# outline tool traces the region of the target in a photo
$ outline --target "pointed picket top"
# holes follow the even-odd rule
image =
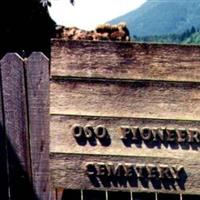
[[[4,116],[5,132],[7,144],[7,152],[8,174],[8,178],[10,186],[9,192],[12,199],[21,199],[20,195],[22,196],[24,190],[31,190],[30,178],[31,176],[30,164],[29,141],[28,129],[27,108],[26,94],[24,74],[24,60],[16,53],[9,53],[5,55],[1,61],[1,79],[3,106]],[[25,199],[29,199],[29,197],[25,197]]]
[[[2,81],[11,81],[10,78],[11,77],[13,78],[11,79],[23,79],[24,67],[24,60],[19,54],[15,53],[7,53],[1,60],[0,62],[1,66],[1,71]],[[12,80],[12,81],[13,82],[15,80]]]
[[[33,61],[31,62],[35,61],[39,62],[47,60],[45,61],[49,62],[49,60],[45,54],[41,52],[32,52],[28,58],[26,59],[29,61]]]
[[[49,59],[41,52],[32,52],[30,56],[26,59],[26,63],[25,68],[28,74],[31,73],[32,75],[35,74],[35,76],[38,76],[39,70],[42,73],[48,73],[48,77],[49,75]],[[30,69],[32,68],[34,67],[34,69]]]
[[[20,60],[18,61],[23,62],[23,58],[17,53],[9,53],[5,54],[3,58],[2,57],[1,62],[10,61],[8,62],[17,61]]]

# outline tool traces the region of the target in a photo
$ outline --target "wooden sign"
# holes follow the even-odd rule
[[[103,42],[71,41],[54,40],[52,47],[51,77],[50,96],[50,107],[51,119],[50,128],[51,176],[54,186],[72,189],[85,189],[139,191],[194,194],[200,194],[199,178],[200,174],[199,166],[200,134],[200,85],[198,73],[200,62],[199,54],[200,48],[196,46],[186,46],[142,44],[119,42]]]

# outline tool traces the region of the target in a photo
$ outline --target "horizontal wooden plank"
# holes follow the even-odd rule
[[[197,83],[182,83],[172,82],[148,81],[144,82],[136,81],[131,82],[107,81],[103,81],[71,80],[67,80],[63,81],[52,81],[50,87],[50,113],[53,114],[81,115],[100,116],[126,117],[143,118],[179,119],[194,120],[200,120],[200,85]]]
[[[51,115],[50,132],[50,153],[68,153],[102,155],[141,156],[176,158],[183,158],[187,157],[188,153],[196,155],[199,154],[200,146],[200,122],[196,121],[185,121],[163,120],[140,119],[126,118],[110,118],[79,116],[63,116]],[[178,141],[178,133],[174,136],[170,135],[171,140],[169,142],[169,137],[163,140],[156,139],[151,132],[143,134],[139,129],[146,128],[142,130],[154,130],[154,132],[162,127],[165,130],[172,130],[171,133],[175,130],[198,130],[199,133],[197,139],[189,143],[189,139],[192,135],[192,131],[188,131],[186,135],[187,139]],[[138,126],[135,139],[129,135],[123,135],[124,126],[136,129]],[[79,126],[85,128],[85,133],[80,137],[74,137],[74,128]],[[101,130],[97,127],[105,127],[107,134],[102,138],[102,132],[96,132]],[[93,136],[89,138],[87,127],[93,128]],[[165,134],[167,137],[167,132],[163,131],[161,135]],[[83,135],[87,133],[87,136]]]
[[[52,40],[51,63],[51,75],[54,77],[83,77],[98,78],[119,79],[142,80],[155,80],[178,81],[194,81],[199,82],[200,78],[200,46],[194,46],[173,45],[153,44],[143,44],[127,42],[79,41],[76,41]]]
[[[193,194],[200,194],[199,168],[200,126],[200,110],[199,106],[200,96],[199,90],[200,86],[199,81],[200,48],[196,46],[185,46],[129,43],[123,42],[99,42],[54,40],[52,44],[51,74],[52,78],[50,86],[50,112],[51,116],[50,131],[50,167],[53,186],[57,188],[107,190],[115,190],[139,192],[155,192]],[[140,138],[136,143],[132,138],[127,140],[123,130],[130,130],[136,130]],[[160,142],[155,136],[155,130],[160,131],[169,139]],[[146,135],[142,130],[150,130],[151,139],[145,139]],[[125,174],[118,174],[118,166],[122,166]],[[174,130],[177,138],[171,141]],[[101,138],[102,129],[106,135]],[[92,166],[94,171],[90,171],[88,166]],[[168,173],[175,174],[170,178]],[[184,143],[181,137],[186,137]],[[179,168],[181,172],[176,173]],[[145,168],[145,172],[140,173]],[[186,136],[182,135],[183,131]]]
[[[111,156],[82,155],[72,154],[61,154],[51,153],[50,158],[50,167],[52,183],[55,187],[62,187],[70,189],[118,190],[124,191],[157,192],[173,193],[192,194],[200,194],[200,182],[199,177],[200,173],[199,166],[200,162],[197,155],[195,156],[188,156],[184,158],[165,158],[143,157],[139,157],[133,156],[129,157]],[[177,178],[170,178],[174,172],[175,168],[178,172]],[[169,174],[167,176],[163,177],[166,172],[162,169],[168,169]],[[119,166],[124,168],[120,170],[119,171]],[[155,176],[155,171],[158,173]],[[154,173],[152,167],[154,167]]]
[[[156,144],[152,146],[152,144],[143,142],[138,144],[133,143],[129,146],[125,145],[121,139],[120,127],[126,127],[130,126],[135,127],[149,127],[153,128],[158,127],[165,127],[179,129],[200,129],[200,121],[157,120],[153,119],[114,118],[110,117],[74,116],[51,115],[50,132],[50,167],[52,183],[55,187],[62,187],[70,189],[76,189],[109,190],[141,192],[187,193],[190,194],[199,193],[199,178],[200,172],[198,167],[200,163],[199,159],[199,143],[195,144],[183,143]],[[87,166],[92,163],[98,165],[114,165],[123,164],[124,166],[132,164],[136,166],[140,165],[144,165],[148,167],[155,166],[167,166],[170,168],[174,166],[185,168],[180,180],[168,180],[152,179],[132,177],[110,177],[88,176],[87,171]],[[88,126],[95,127],[101,126],[106,128],[110,137],[110,144],[101,144],[98,140],[85,143],[79,143],[73,136],[73,125],[79,125],[84,127]]]

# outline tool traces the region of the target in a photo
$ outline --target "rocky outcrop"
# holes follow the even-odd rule
[[[56,38],[62,38],[68,40],[98,40],[96,41],[103,40],[122,41],[130,41],[130,38],[129,31],[125,23],[120,23],[117,25],[103,24],[96,27],[96,29],[92,31],[88,31],[80,29],[76,27],[70,27],[58,26],[56,29]]]

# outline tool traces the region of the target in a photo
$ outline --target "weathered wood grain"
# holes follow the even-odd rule
[[[120,127],[124,126],[137,127],[145,127],[156,128],[165,127],[178,129],[180,128],[200,130],[200,121],[186,121],[164,120],[139,119],[127,118],[119,118],[80,116],[63,116],[51,115],[50,132],[50,153],[64,153],[69,154],[73,153],[80,154],[103,155],[108,155],[135,156],[144,156],[169,158],[171,157],[182,158],[186,157],[189,153],[191,155],[199,155],[200,147],[200,143],[196,143],[183,142],[185,143],[169,142],[164,143],[149,141],[141,141],[135,142],[133,141],[125,142],[121,139],[122,135],[121,132]],[[72,130],[73,126],[78,124],[84,127],[91,126],[95,129],[99,125],[106,127],[107,131],[109,135],[109,138],[103,141],[96,138],[90,139],[92,140],[82,139],[81,141],[77,141],[72,134]]]
[[[196,129],[200,130],[200,86],[199,81],[200,47],[194,46],[163,45],[153,44],[139,44],[126,42],[67,41],[61,40],[52,40],[50,98],[50,112],[51,116],[50,131],[50,164],[52,183],[54,187],[58,188],[100,190],[142,192],[151,192],[193,194],[200,194],[199,167],[199,144],[184,143],[180,144],[150,144],[143,141],[139,144],[131,143],[125,145],[121,139],[119,133],[120,126],[161,127]],[[122,163],[134,163],[180,165],[184,167],[187,177],[184,183],[173,182],[169,184],[160,180],[156,184],[152,181],[146,183],[136,180],[135,184],[117,185],[104,185],[91,182],[85,170],[87,162]],[[108,129],[110,137],[109,145],[97,140],[79,144],[72,134],[72,128],[75,124],[96,126],[103,125]]]
[[[76,41],[52,40],[51,63],[51,75],[54,77],[84,77],[97,78],[120,79],[143,80],[155,80],[178,81],[192,81],[199,82],[200,78],[200,67],[199,69],[200,61],[200,47],[196,46],[171,45],[151,44],[143,44],[127,42],[118,42]]]
[[[11,199],[22,199],[22,195],[25,199],[31,198],[32,194],[31,192],[30,179],[31,175],[30,164],[29,143],[28,136],[27,111],[26,99],[25,90],[23,60],[17,54],[11,53],[7,55],[2,59],[1,64],[2,89],[3,99],[4,116],[5,124],[5,129],[7,144],[8,165],[9,177],[9,191]],[[28,194],[23,194],[25,190]]]
[[[167,146],[162,145],[154,146],[143,144],[124,146],[123,142],[120,139],[118,130],[121,125],[151,127],[162,127],[185,128],[200,128],[200,124],[199,121],[185,121],[163,120],[144,119],[122,118],[101,117],[83,116],[69,116],[51,115],[50,137],[51,167],[52,182],[55,187],[64,187],[70,189],[87,189],[106,190],[129,191],[129,190],[141,192],[147,191],[149,192],[190,193],[199,192],[199,181],[197,177],[200,172],[198,169],[199,145],[195,146],[185,144],[172,146],[168,144]],[[135,163],[157,164],[180,165],[184,166],[185,169],[188,176],[184,189],[179,189],[177,185],[170,186],[171,189],[167,189],[165,182],[161,188],[154,188],[150,183],[148,187],[144,188],[141,184],[133,187],[127,185],[124,187],[115,187],[111,186],[107,187],[102,186],[95,187],[88,178],[85,173],[84,166],[89,162],[98,162]],[[107,146],[103,146],[99,143],[79,145],[73,137],[71,131],[71,129],[74,124],[97,126],[102,125],[107,128],[111,137],[111,145]]]
[[[49,170],[49,62],[47,58],[46,58],[44,54],[37,52],[33,52],[26,62],[26,81],[27,85],[28,105],[29,126],[30,138],[31,163],[32,169],[32,174],[33,184],[36,193],[39,198],[43,200],[49,200],[50,196]]]
[[[7,160],[6,143],[5,130],[4,123],[3,108],[2,85],[0,84],[0,178],[0,195],[2,199],[8,199],[8,181],[7,164]],[[1,74],[0,76],[0,81],[1,83]],[[1,61],[0,63],[0,69],[1,67]]]
[[[198,166],[200,163],[197,153],[196,157],[188,156],[184,158],[180,158],[142,157],[133,156],[129,157],[111,156],[82,155],[78,154],[68,154],[51,153],[50,157],[51,161],[50,166],[52,182],[55,187],[64,187],[74,189],[80,189],[109,190],[126,191],[143,192],[145,191],[152,192],[177,193],[198,194],[200,193],[200,182],[198,174],[200,173]],[[126,163],[130,163],[137,164],[135,163],[154,164],[180,165],[184,166],[185,172],[187,177],[186,180],[172,182],[160,181],[156,182],[152,181],[145,182],[135,179],[131,179],[130,182],[122,181],[123,182],[108,181],[102,182],[94,179],[90,180],[85,171],[85,167],[88,162],[101,162]]]
[[[79,115],[102,116],[145,118],[179,119],[192,120],[200,120],[200,106],[199,108],[200,100],[200,86],[198,83],[156,82],[151,81],[143,82],[129,82],[107,81],[96,81],[74,80],[66,80],[64,81],[52,81],[50,88],[50,100],[51,104],[50,111],[51,114],[66,114]]]

